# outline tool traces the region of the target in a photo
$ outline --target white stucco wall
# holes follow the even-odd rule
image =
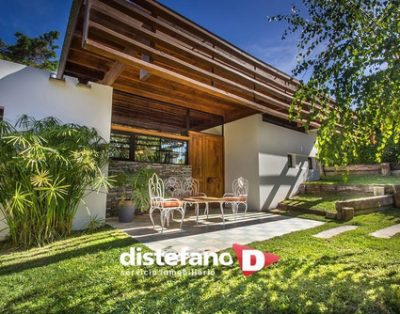
[[[224,126],[225,161],[225,191],[229,192],[233,191],[231,185],[233,180],[239,177],[243,177],[249,180],[249,193],[248,200],[250,209],[259,209],[259,183],[258,160],[258,135],[257,116],[251,116],[246,118],[229,123]]]
[[[224,129],[225,143],[225,189],[229,192],[232,180],[240,176],[246,177],[249,181],[249,207],[254,210],[262,210],[275,208],[279,202],[296,192],[299,184],[303,182],[308,178],[318,179],[319,175],[316,165],[313,170],[308,170],[307,156],[316,157],[315,142],[315,136],[298,132],[271,124],[262,121],[262,115],[258,114],[226,124]],[[297,154],[297,165],[293,168],[288,168],[288,154]]]
[[[202,131],[202,133],[204,133],[214,135],[222,135],[223,133],[223,131],[222,126],[218,126]]]
[[[105,140],[109,142],[111,123],[112,97],[112,88],[92,83],[90,88],[78,86],[76,78],[66,77],[66,81],[49,80],[49,73],[44,71],[1,60],[0,61],[0,106],[4,106],[4,118],[13,123],[20,115],[25,114],[32,116],[38,119],[50,116],[54,116],[65,123],[75,123],[95,128]],[[90,211],[89,215],[85,206],[80,206],[74,222],[74,229],[81,229],[85,227],[91,216],[96,216],[100,218],[105,218],[106,202],[106,195],[93,193],[84,200]]]

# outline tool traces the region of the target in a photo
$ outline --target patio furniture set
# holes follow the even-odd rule
[[[198,223],[200,209],[200,205],[204,205],[204,213],[208,219],[210,204],[219,204],[223,223],[225,223],[224,210],[225,207],[231,207],[233,214],[238,214],[239,207],[242,205],[244,208],[244,216],[247,212],[248,207],[247,203],[248,187],[248,180],[241,177],[233,181],[232,186],[232,192],[224,194],[223,197],[217,197],[209,196],[199,191],[199,181],[193,178],[189,178],[182,180],[175,177],[170,177],[164,181],[155,173],[149,180],[150,209],[149,213],[154,229],[155,225],[153,217],[153,212],[157,210],[160,211],[161,226],[163,231],[165,226],[169,226],[170,221],[173,217],[174,211],[180,212],[181,216],[180,228],[182,229],[186,210],[188,206],[194,206],[196,215],[196,223]],[[172,197],[167,197],[168,194]]]

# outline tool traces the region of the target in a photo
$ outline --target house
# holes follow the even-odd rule
[[[232,179],[242,176],[248,179],[250,186],[249,205],[252,210],[263,210],[274,208],[279,201],[296,192],[298,185],[308,178],[318,179],[319,173],[315,159],[315,130],[320,125],[316,122],[311,123],[311,130],[306,132],[298,123],[289,121],[288,114],[291,99],[299,84],[297,80],[250,55],[193,22],[155,1],[147,0],[74,0],[57,73],[53,74],[6,61],[0,61],[0,115],[12,122],[23,113],[39,118],[53,115],[65,122],[73,122],[96,128],[102,137],[111,142],[112,150],[109,171],[114,172],[144,166],[154,168],[163,176],[192,176],[199,179],[202,191],[218,197],[231,189]],[[86,201],[92,215],[102,218],[106,216],[107,196],[103,194],[91,194]],[[74,225],[76,229],[84,228],[90,217],[83,206],[77,214]],[[108,206],[112,207],[115,194],[110,193]]]

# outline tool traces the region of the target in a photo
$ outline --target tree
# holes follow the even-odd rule
[[[270,21],[286,21],[289,25],[283,35],[283,40],[290,34],[301,32],[297,45],[299,62],[293,72],[295,76],[311,70],[310,80],[302,83],[292,102],[291,115],[293,119],[305,118],[307,128],[311,120],[318,120],[323,124],[318,131],[317,140],[320,160],[327,165],[345,165],[364,156],[359,156],[368,148],[374,155],[374,159],[380,163],[390,144],[398,146],[400,137],[400,0],[302,0],[305,8],[305,13],[293,7],[290,14],[274,16]],[[309,111],[305,116],[301,109]]]
[[[14,45],[7,44],[0,39],[0,59],[11,61],[51,71],[55,71],[57,67],[57,63],[56,56],[57,58],[56,49],[59,47],[54,43],[59,37],[59,32],[55,31],[51,31],[34,38],[31,38],[19,32],[15,33],[16,41]]]

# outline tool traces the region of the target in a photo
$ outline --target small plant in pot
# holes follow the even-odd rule
[[[128,222],[132,221],[136,212],[142,213],[148,210],[150,206],[150,203],[148,191],[148,182],[151,177],[155,172],[151,169],[142,168],[132,175],[121,173],[117,175],[115,181],[117,182],[114,184],[122,189],[122,194],[119,200],[117,208],[119,220],[121,222]],[[132,188],[132,192],[130,194],[127,190],[127,186]]]
[[[116,176],[115,181],[115,186],[119,187],[123,190],[121,196],[118,201],[117,210],[118,217],[120,222],[124,223],[131,222],[133,219],[135,214],[136,208],[134,201],[133,201],[130,192],[129,194],[126,187],[131,186],[132,177],[125,173],[121,173]]]

